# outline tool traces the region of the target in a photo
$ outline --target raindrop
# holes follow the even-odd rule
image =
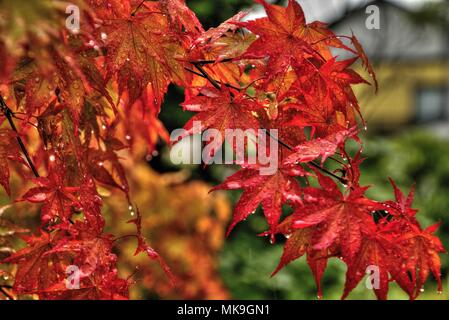
[[[424,288],[420,288],[419,290],[421,293],[425,291]]]
[[[442,290],[438,290],[437,293],[439,295],[440,295],[444,292]]]
[[[92,40],[91,39],[88,43],[88,45],[93,46],[95,45],[94,41]]]
[[[49,156],[49,160],[52,162],[54,162],[56,159],[55,154],[54,156],[53,154]]]
[[[104,163],[100,161],[99,163],[98,161],[98,165],[102,167],[104,164]]]
[[[130,212],[131,211],[133,210],[133,206],[131,205],[130,204],[128,208]]]
[[[129,141],[130,139],[131,141],[131,136],[130,135],[126,135],[125,138],[125,139]]]
[[[101,38],[104,42],[107,38],[107,34],[103,32],[101,34]]]

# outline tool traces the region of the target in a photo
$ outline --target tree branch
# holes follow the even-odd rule
[[[9,286],[0,286],[0,292],[4,294],[7,298],[11,300],[15,300],[14,296],[13,296],[8,292],[7,288],[12,288]]]
[[[1,110],[5,116],[8,121],[11,128],[17,134],[16,137],[17,140],[20,148],[28,163],[35,177],[39,177],[39,174],[31,159],[31,158],[22,140],[14,123],[13,118],[14,114],[10,108],[8,107],[1,94],[0,95],[0,106]]]
[[[198,63],[194,62],[193,64],[207,80],[213,85],[216,89],[221,90],[221,88],[220,84],[209,75],[204,69],[200,63]]]

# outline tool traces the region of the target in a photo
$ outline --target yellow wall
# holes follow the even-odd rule
[[[354,87],[356,94],[359,99],[363,115],[368,124],[373,127],[388,129],[412,121],[415,114],[415,96],[416,88],[423,85],[430,86],[440,86],[444,85],[448,86],[449,78],[449,62],[437,61],[414,61],[406,62],[403,61],[399,62],[381,62],[374,66],[379,83],[379,90],[376,96],[372,87],[360,85]],[[363,75],[363,71],[359,70]]]

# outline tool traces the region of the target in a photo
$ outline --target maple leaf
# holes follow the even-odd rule
[[[81,70],[70,63],[71,56],[62,56],[58,50],[53,48],[48,50],[45,57],[53,61],[52,65],[41,65],[37,59],[32,60],[26,59],[20,64],[16,70],[12,80],[18,105],[23,105],[28,117],[36,116],[36,112],[40,113],[42,109],[48,106],[53,102],[57,100],[65,107],[70,110],[75,127],[78,125],[81,112],[83,108],[87,89],[82,79]]]
[[[378,83],[374,69],[369,61],[369,60],[362,46],[358,40],[353,34],[351,39],[354,46],[358,54],[361,59],[364,66],[373,80],[374,82],[375,88],[376,94],[377,92],[379,87]]]
[[[392,215],[401,216],[405,218],[410,222],[416,225],[419,225],[415,218],[417,210],[413,209],[412,206],[414,200],[415,186],[414,184],[406,198],[403,193],[396,184],[393,179],[389,178],[389,180],[393,187],[395,196],[395,201],[385,201],[386,210]]]
[[[290,172],[286,168],[282,168],[272,175],[261,175],[257,168],[250,168],[248,169],[242,169],[226,179],[226,181],[212,189],[212,191],[219,190],[228,190],[243,189],[243,193],[236,205],[234,209],[234,215],[231,223],[227,231],[227,237],[238,223],[244,220],[250,215],[254,213],[261,203],[267,221],[270,228],[270,233],[273,239],[282,211],[282,204],[289,202],[292,203],[297,203],[301,201],[299,196],[301,192],[300,186]],[[304,175],[307,173],[303,172],[296,172],[297,175],[301,174]]]
[[[342,298],[344,300],[357,285],[361,281],[368,271],[373,272],[377,272],[372,276],[379,277],[374,280],[373,289],[378,299],[383,300],[387,299],[388,288],[390,279],[389,275],[390,271],[394,276],[398,271],[396,258],[400,253],[399,248],[393,243],[392,239],[381,233],[373,230],[373,234],[369,236],[363,236],[358,253],[353,259],[349,261],[346,276],[345,288]],[[369,267],[374,267],[375,269],[370,270]]]
[[[72,299],[76,300],[81,299],[127,299],[128,291],[127,281],[119,278],[116,271],[115,266],[117,258],[115,254],[111,253],[113,244],[111,236],[100,236],[92,235],[84,223],[80,224],[79,222],[72,225],[69,229],[70,236],[66,238],[60,238],[55,240],[50,249],[46,251],[45,256],[68,256],[72,257],[71,266],[75,266],[78,268],[79,284],[80,288],[67,288],[67,279],[64,279],[45,288],[38,292],[41,297],[45,299]]]
[[[319,298],[322,298],[321,279],[323,274],[326,269],[328,258],[333,254],[327,250],[317,250],[313,249],[313,235],[316,230],[317,229],[313,227],[301,229],[292,229],[292,222],[295,216],[294,215],[290,215],[277,226],[276,232],[284,234],[287,239],[283,248],[283,253],[278,265],[271,276],[275,276],[280,270],[293,261],[299,259],[305,254],[307,254],[307,262],[314,276],[317,288]]]
[[[287,8],[269,4],[263,0],[256,0],[256,2],[261,3],[264,7],[268,17],[246,22],[243,26],[260,37],[249,47],[247,51],[242,57],[249,58],[259,58],[269,56],[270,58],[269,65],[270,77],[280,72],[284,74],[291,65],[293,61],[301,61],[305,55],[330,58],[331,56],[328,46],[332,45],[336,47],[346,48],[323,23],[315,22],[307,25],[304,13],[300,5],[294,0],[289,0]]]
[[[142,94],[140,98],[130,107],[120,111],[119,117],[118,121],[124,124],[125,130],[126,131],[125,138],[131,146],[139,144],[141,142],[136,138],[141,137],[147,145],[150,153],[155,149],[160,138],[161,139],[169,144],[170,139],[169,135],[163,124],[158,117],[159,110],[153,107],[151,103],[151,90],[147,88]]]
[[[160,14],[160,3],[145,3],[147,10],[132,14],[130,7],[126,8],[128,12],[124,11],[122,17],[105,21],[103,25],[97,32],[107,35],[104,45],[107,54],[105,58],[106,67],[108,71],[106,79],[110,79],[114,74],[117,78],[120,95],[127,91],[129,104],[133,104],[147,86],[151,89],[153,98],[151,102],[158,109],[168,86],[172,81],[181,84],[185,82],[184,64],[180,61],[184,55],[184,49],[178,38],[172,31],[165,15]]]
[[[286,125],[299,127],[301,128],[312,127],[311,136],[324,137],[331,135],[338,131],[347,130],[357,125],[353,107],[348,108],[344,106],[335,104],[335,101],[328,96],[323,97],[320,95],[315,96],[305,92],[303,92],[300,99],[297,102],[289,104],[284,107],[287,109],[292,109],[298,111],[290,120],[286,122]]]
[[[325,62],[314,59],[305,59],[299,64],[294,62],[294,69],[300,79],[294,86],[292,93],[295,93],[296,86],[300,87],[298,94],[303,94],[307,93],[308,95],[317,96],[321,99],[326,99],[331,100],[334,105],[348,106],[348,109],[354,109],[360,116],[363,120],[357,100],[350,85],[361,84],[370,84],[349,67],[358,59],[357,57],[350,59],[341,61],[337,61],[337,57],[333,57]]]
[[[335,154],[337,151],[348,138],[353,136],[357,132],[353,130],[343,130],[345,131],[340,131],[333,134],[324,138],[317,138],[303,143],[293,148],[293,153],[284,160],[284,165],[294,165],[300,163],[305,163],[310,162],[316,159],[321,156],[321,164],[323,165],[327,158]]]
[[[220,90],[213,88],[202,88],[200,91],[201,95],[195,96],[185,101],[182,105],[185,110],[199,112],[191,118],[184,128],[189,134],[200,133],[193,131],[198,130],[201,132],[207,129],[216,129],[226,141],[232,141],[232,137],[233,131],[228,129],[240,129],[244,131],[248,129],[258,130],[259,126],[258,121],[252,112],[262,108],[259,104],[242,93],[235,94],[227,88],[223,86]],[[195,121],[199,124],[198,128],[195,127]]]
[[[64,185],[64,172],[62,168],[58,166],[55,166],[56,168],[50,172],[48,177],[41,177],[33,179],[33,181],[37,186],[27,191],[21,198],[32,203],[43,203],[41,214],[42,224],[44,225],[55,218],[60,218],[63,223],[67,223],[72,213],[72,208],[78,204],[78,200],[75,195],[79,190],[79,187],[69,187]]]
[[[374,221],[371,215],[372,211],[383,208],[381,204],[363,196],[368,187],[359,187],[349,191],[346,195],[342,194],[333,180],[318,173],[317,173],[319,183],[323,189],[309,188],[304,188],[304,196],[305,202],[303,207],[298,208],[298,216],[293,223],[294,228],[303,228],[313,226],[317,226],[318,230],[314,238],[314,249],[326,249],[334,245],[339,247],[343,258],[351,261],[359,252],[364,233],[369,231],[369,229],[374,228]]]
[[[437,223],[424,230],[420,230],[416,227],[397,238],[399,245],[403,251],[402,270],[402,274],[395,279],[402,288],[409,294],[411,299],[416,299],[423,290],[424,285],[430,273],[432,273],[437,281],[438,285],[438,291],[442,292],[441,273],[441,261],[438,253],[446,253],[440,239],[433,234],[437,229],[440,223]]]
[[[21,250],[2,261],[2,263],[11,263],[19,265],[15,278],[13,289],[16,293],[23,294],[38,293],[65,279],[66,266],[70,265],[70,256],[64,255],[46,254],[52,248],[54,237],[47,233],[43,232],[40,236],[35,236],[25,237],[28,247]]]
[[[184,0],[161,0],[161,5],[162,11],[170,17],[170,21],[172,25],[177,26],[181,30],[183,26],[186,30],[192,34],[196,34],[204,32],[204,30],[200,22],[193,11],[188,8]]]
[[[9,185],[10,172],[8,162],[8,160],[20,163],[26,165],[26,161],[22,158],[21,153],[19,146],[17,142],[17,135],[14,131],[6,129],[0,129],[0,186],[1,184],[9,196],[11,191]]]
[[[214,43],[222,37],[229,32],[233,32],[239,28],[238,22],[239,22],[248,14],[245,12],[240,12],[235,15],[224,22],[215,28],[211,28],[204,32],[195,39],[192,43],[193,46],[203,46],[207,44],[209,45]]]
[[[438,291],[442,291],[441,278],[441,263],[439,253],[444,253],[446,252],[439,238],[434,235],[439,226],[439,222],[423,230],[416,218],[417,210],[412,208],[415,188],[412,187],[407,197],[403,193],[390,177],[390,181],[394,189],[395,197],[395,201],[386,201],[384,210],[387,210],[392,216],[392,222],[387,226],[388,230],[392,235],[400,247],[402,252],[401,267],[401,272],[396,275],[395,279],[400,286],[408,293],[411,299],[416,299],[423,290],[423,286],[431,272],[437,280],[438,284]]]

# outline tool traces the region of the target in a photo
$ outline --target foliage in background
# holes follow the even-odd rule
[[[220,253],[225,240],[224,232],[231,213],[230,204],[222,194],[209,195],[210,186],[201,181],[187,181],[188,173],[184,171],[176,173],[160,175],[149,168],[146,164],[133,165],[133,169],[128,177],[134,198],[142,213],[142,227],[145,237],[151,240],[152,247],[159,252],[163,252],[165,261],[170,266],[174,279],[175,287],[169,282],[166,275],[157,265],[148,264],[143,256],[128,257],[127,253],[133,250],[135,239],[122,239],[119,248],[119,257],[123,258],[119,263],[120,270],[125,273],[132,274],[135,267],[137,268],[130,294],[133,299],[157,298],[168,299],[227,299],[229,295],[221,280],[218,267]],[[123,223],[132,216],[123,216],[123,204],[115,194],[106,198],[106,209],[109,219],[109,230],[115,234],[128,234],[133,231]]]

